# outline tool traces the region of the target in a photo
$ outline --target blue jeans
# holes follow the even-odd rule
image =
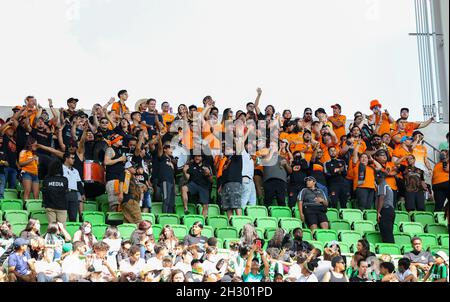
[[[52,277],[46,276],[43,272],[37,274],[37,282],[53,282],[54,278]],[[69,282],[69,278],[68,278],[67,274],[64,273],[57,277],[61,278],[63,282]]]
[[[17,179],[17,174],[18,172],[16,168],[9,167],[5,167],[5,170],[6,180],[8,184],[8,188],[11,189],[16,189]]]
[[[0,199],[4,199],[4,193],[6,181],[6,175],[4,174],[0,174]]]
[[[148,190],[147,192],[144,192],[143,199],[142,208],[151,208],[152,202],[151,198],[151,194]]]

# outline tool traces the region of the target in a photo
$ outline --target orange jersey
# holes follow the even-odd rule
[[[211,149],[219,149],[221,148],[221,144],[219,139],[212,133],[208,123],[207,122],[203,128],[202,126],[202,138],[209,143],[210,150]],[[222,125],[217,123],[214,127],[213,131],[217,132],[215,133],[220,133],[222,129]]]
[[[381,124],[376,133],[379,135],[381,135],[385,133],[390,133],[391,128],[389,120],[389,117],[385,114],[387,113],[382,113],[381,118]],[[375,125],[378,125],[380,122],[380,117],[381,116],[377,115],[375,117]],[[373,120],[374,114],[373,114],[369,117]]]
[[[169,127],[167,123],[173,123],[174,119],[175,119],[174,115],[173,115],[169,113],[164,113],[163,115],[162,113],[163,122],[168,131],[169,131]]]
[[[416,164],[419,163],[423,165],[423,166],[425,165],[425,161],[427,157],[427,148],[423,145],[418,145],[413,149],[412,153],[414,156],[416,160]]]
[[[368,166],[366,166],[365,178],[363,183],[362,184],[358,184],[358,173],[360,165],[359,161],[353,168],[353,176],[354,174],[353,183],[353,187],[354,189],[359,188],[364,188],[375,189],[376,186],[375,181],[375,171],[372,167]]]
[[[217,179],[219,179],[223,174],[223,169],[225,164],[227,160],[227,158],[226,156],[222,156],[224,157],[218,155],[218,156],[215,157],[214,163],[217,173]]]
[[[387,176],[385,179],[387,184],[391,187],[392,190],[398,190],[398,188],[395,176]],[[384,172],[389,173],[395,170],[395,164],[392,162],[386,162],[386,163],[383,167]]]
[[[338,115],[340,116],[335,116],[329,117],[329,120],[334,121],[332,122],[339,121],[343,123],[344,124],[340,127],[337,127],[333,126],[333,130],[339,140],[342,136],[346,135],[345,124],[346,126],[346,116],[342,115]]]
[[[32,162],[27,165],[22,167],[21,169],[24,171],[34,175],[38,175],[38,162],[37,160],[33,160]],[[35,156],[34,155],[32,151],[22,150],[19,155],[19,163],[27,161],[33,158]]]
[[[313,154],[313,147],[311,143],[302,143],[294,145],[294,149],[292,150],[291,148],[291,152],[293,153],[297,151],[299,151],[303,153],[303,156],[307,162],[310,162]]]
[[[124,103],[123,106],[120,102],[117,102],[113,103],[111,110],[117,112],[115,113],[121,116],[125,113],[130,111],[129,110],[128,108]]]
[[[436,164],[433,171],[432,180],[432,184],[434,185],[442,183],[450,181],[449,180],[449,172],[444,171],[443,163],[441,162],[440,162]]]
[[[412,155],[412,153],[402,147],[402,145],[397,145],[393,152],[392,156],[397,158],[399,159],[405,156]],[[403,165],[407,166],[408,164],[406,159],[401,162],[401,165]]]
[[[407,136],[412,136],[413,132],[420,127],[420,123],[412,122],[407,122],[405,126],[405,131]],[[398,131],[398,127],[397,123],[395,123],[394,130],[396,132]]]
[[[323,155],[321,159],[319,160],[323,163],[325,163],[331,160],[331,158],[329,154],[328,147],[321,142],[320,144],[321,146],[322,152],[323,150]],[[337,152],[339,152],[339,146],[337,145],[331,145],[337,149]]]

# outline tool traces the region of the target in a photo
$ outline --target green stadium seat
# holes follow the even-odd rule
[[[164,212],[162,210],[163,204],[162,202],[152,202],[152,206],[151,211],[155,216]]]
[[[30,216],[31,218],[39,220],[41,224],[44,223],[48,223],[48,218],[45,210],[36,210],[38,211],[33,211]]]
[[[376,225],[377,221],[377,211],[375,210],[364,210],[363,214],[364,220],[366,220],[374,222]]]
[[[260,217],[255,219],[255,225],[260,228],[264,229],[271,228],[277,228],[278,224],[278,222],[277,218],[273,217]]]
[[[104,224],[105,222],[105,213],[96,211],[94,212],[89,212],[85,211],[84,213],[83,211],[83,220],[86,221],[90,222],[92,224]]]
[[[31,212],[39,210],[44,210],[43,206],[41,201],[27,201],[27,204],[26,202],[25,206],[27,210],[27,211],[31,213]]]
[[[439,243],[440,245],[445,247],[449,247],[449,234],[440,234],[438,235]]]
[[[313,248],[316,248],[322,251],[324,250],[324,243],[319,241],[310,241],[307,243],[309,243],[315,247]]]
[[[183,200],[181,195],[176,195],[175,200],[175,205],[183,205]]]
[[[220,207],[216,204],[209,204],[208,207],[208,216],[220,216],[221,214],[221,212]],[[198,205],[197,208],[197,212],[200,216],[202,213],[202,209],[203,209],[202,205]]]
[[[42,235],[47,233],[48,225],[48,223],[41,223],[40,226],[40,234]]]
[[[185,207],[181,204],[182,205],[176,205],[175,209],[175,213],[179,216],[181,217],[181,216],[185,215],[184,208]],[[188,204],[188,210],[190,214],[195,214],[197,213],[197,209],[195,204],[189,203]]]
[[[264,237],[264,233],[265,229],[259,228],[258,227],[256,228],[255,229],[258,235],[258,239],[259,238],[263,239]]]
[[[106,214],[109,210],[109,204],[107,203],[101,203],[100,206],[101,213],[102,212]]]
[[[102,240],[105,234],[106,230],[108,227],[108,225],[104,223],[100,223],[96,224],[91,223],[92,225],[92,232],[94,236],[95,236],[97,240]]]
[[[18,193],[17,191],[13,189],[12,191],[6,191],[6,190],[5,188],[4,195],[3,199],[17,199],[18,197]]]
[[[398,223],[394,223],[393,228],[393,232],[400,232],[400,228]]]
[[[266,207],[264,206],[247,206],[244,211],[245,215],[250,217],[254,219],[256,218],[263,217],[268,217],[268,212]]]
[[[240,243],[240,239],[238,238],[223,238],[223,246],[225,249],[229,249],[231,244],[235,242],[238,243]]]
[[[425,230],[427,233],[436,234],[448,234],[448,227],[445,225],[441,224],[437,224],[433,223],[434,224],[430,224],[426,225]]]
[[[268,228],[265,230],[264,237],[264,238],[268,240],[272,239],[277,229],[278,228]]]
[[[319,242],[327,243],[331,241],[335,241],[338,240],[338,236],[336,231],[334,230],[328,230],[320,229],[316,229],[313,234],[316,241],[321,241]]]
[[[232,216],[230,220],[230,222],[231,226],[235,227],[239,230],[243,228],[244,225],[249,224],[253,225],[253,220],[251,217],[243,216]]]
[[[425,211],[428,212],[434,212],[435,208],[435,203],[433,202],[427,201],[425,204]]]
[[[328,208],[326,214],[329,221],[339,220],[340,219],[338,210],[333,208]]]
[[[394,233],[394,240],[396,244],[401,245],[407,245],[411,246],[411,239],[412,239],[411,235],[407,233],[395,232]]]
[[[395,244],[389,243],[380,243],[376,245],[376,253],[379,254],[400,255],[401,255],[401,247]]]
[[[174,214],[169,214],[165,213],[165,214],[162,213],[156,216],[158,224],[163,225],[161,226],[168,225],[177,225],[180,223],[180,219],[178,215]]]
[[[0,209],[4,212],[7,210],[23,210],[23,204],[22,200],[16,199],[11,199],[9,200],[3,199],[0,206],[1,207]]]
[[[356,246],[358,240],[362,239],[362,236],[360,232],[354,231],[347,231],[343,230],[345,231],[340,231],[338,237],[339,241],[345,243],[349,245],[349,246],[354,245]]]
[[[200,215],[184,215],[186,216],[182,217],[182,221],[183,225],[187,226],[188,228],[192,227],[192,226],[195,222],[200,221],[203,225],[205,224],[205,220],[204,216]]]
[[[123,223],[124,217],[122,212],[121,212],[108,212],[107,211],[106,216],[107,221],[122,221]]]
[[[364,232],[364,237],[369,243],[374,244],[374,245],[378,243],[382,243],[382,238],[380,233],[376,231],[367,231],[369,232]]]
[[[334,221],[330,221],[330,229],[339,231],[344,230],[351,230],[351,224],[346,220],[332,220]]]
[[[436,223],[441,224],[447,224],[447,221],[445,217],[445,213],[443,212],[436,212],[435,214],[434,212],[435,221]]]
[[[124,240],[130,239],[131,235],[136,229],[136,224],[133,224],[125,223],[117,226],[119,233],[120,231],[121,236],[123,239]]]
[[[223,215],[218,215],[220,216],[208,216],[206,220],[206,224],[213,227],[214,228],[225,227],[229,226],[229,222],[227,216]]]
[[[401,224],[399,223],[404,222],[410,222],[410,217],[408,213],[409,212],[403,211],[395,211],[395,223]]]
[[[216,236],[217,238],[221,238],[225,240],[225,238],[238,238],[239,234],[239,231],[234,227],[218,227],[220,228],[216,228],[215,233],[216,231]]]
[[[189,228],[187,226],[183,225],[173,225],[171,226],[174,231],[174,235],[180,240],[181,240],[188,234]]]
[[[302,228],[302,222],[300,219],[296,218],[283,218],[283,217],[279,219],[279,226],[288,232],[296,228]]]
[[[108,202],[108,195],[106,194],[102,194],[104,195],[101,195],[97,197],[96,196],[96,201],[101,204],[104,203],[108,204],[109,200]]]
[[[432,224],[436,222],[435,221],[434,214],[429,212],[422,212],[416,211],[418,212],[412,212],[410,213],[411,221],[420,223],[424,226],[428,224]]]
[[[11,223],[12,232],[17,236],[20,236],[20,234],[26,227],[28,223],[26,222],[14,222],[16,223]]]
[[[303,230],[303,235],[302,239],[309,242],[309,241],[313,240],[313,236],[311,230],[309,229],[303,229],[302,232]]]
[[[78,231],[82,224],[83,223],[77,222],[66,222],[66,231],[71,235],[72,239],[76,231]]]
[[[83,212],[86,211],[97,211],[98,207],[96,202],[94,201],[85,201],[83,204]]]
[[[141,213],[141,216],[142,220],[146,220],[151,222],[152,224],[152,225],[156,223],[156,219],[154,214],[152,213]]]
[[[3,220],[3,211],[0,210],[0,222],[4,221]]]
[[[360,209],[341,209],[340,212],[341,219],[346,220],[351,222],[354,221],[358,221],[363,220],[363,215]]]
[[[417,222],[402,222],[400,225],[400,230],[405,233],[408,233],[413,235],[417,233],[422,233],[424,232],[422,224]]]
[[[352,224],[352,229],[356,231],[363,232],[371,231],[375,231],[375,223],[371,221],[354,221]]]
[[[223,239],[219,238],[216,238],[217,242],[217,247],[218,249],[222,249],[223,247]],[[210,236],[213,237],[215,236]]]
[[[271,217],[275,217],[279,218],[284,217],[288,218],[292,217],[292,213],[291,209],[288,208],[290,207],[278,206],[270,206],[269,209],[269,214]]]
[[[5,220],[9,221],[10,223],[23,222],[27,223],[28,221],[28,212],[24,210],[5,210],[4,212]]]
[[[208,238],[213,237],[214,237],[214,228],[210,226],[205,225],[203,226],[202,235]]]
[[[447,245],[447,247],[439,246],[434,246],[429,248],[429,252],[434,253],[441,251],[444,251],[448,256],[449,254],[449,249]]]
[[[339,242],[339,245],[341,253],[351,253],[350,246],[348,244],[341,242]]]
[[[158,224],[153,224],[152,227],[153,231],[153,235],[154,235],[156,241],[158,240],[160,235],[163,228],[163,226]]]
[[[434,234],[424,233],[414,234],[422,240],[422,245],[424,249],[427,249],[432,246],[436,246],[439,245],[437,237],[438,236]]]

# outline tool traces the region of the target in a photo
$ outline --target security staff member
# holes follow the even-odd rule
[[[379,227],[383,243],[395,243],[394,239],[393,230],[394,223],[395,219],[394,198],[394,194],[392,189],[386,182],[386,175],[383,171],[378,171],[376,176],[377,188],[377,220]]]
[[[76,222],[79,208],[79,201],[78,194],[80,194],[82,200],[85,200],[84,193],[84,188],[83,183],[79,174],[78,170],[73,167],[75,160],[76,155],[66,152],[63,157],[64,161],[63,168],[63,176],[67,178],[68,182],[68,193],[67,191],[66,196],[68,203],[68,220],[71,222]]]
[[[317,187],[317,181],[314,177],[310,176],[305,178],[306,186],[298,195],[298,207],[301,220],[312,230],[317,229],[319,225],[321,229],[329,229],[328,219],[326,214],[327,210],[328,202],[325,194],[322,190]]]
[[[348,185],[347,187],[346,176],[347,170],[345,162],[343,159],[337,159],[338,152],[336,147],[332,146],[328,148],[328,152],[331,159],[325,163],[325,173],[327,177],[327,182],[329,185],[329,194],[332,208],[336,208],[339,200],[341,210],[346,207],[347,202],[349,198]]]

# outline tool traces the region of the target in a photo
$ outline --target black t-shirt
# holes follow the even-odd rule
[[[344,160],[340,159],[331,159],[331,160],[325,163],[325,169],[327,177],[327,180],[329,184],[344,184],[346,181],[346,165]],[[344,171],[336,173],[334,170],[338,168],[341,168],[344,167]]]
[[[11,140],[7,135],[3,135],[3,144],[2,149],[4,152],[6,156],[6,161],[7,159],[10,168],[14,168],[17,169],[16,163],[17,161],[17,155],[18,153],[15,141]]]
[[[106,181],[116,180],[123,181],[124,179],[124,171],[125,163],[121,161],[115,164],[106,166]],[[113,149],[114,153],[114,157],[110,159],[114,160],[120,158],[123,154],[123,153],[122,149],[111,147]]]
[[[53,135],[50,133],[45,132],[47,131],[42,131],[33,128],[31,132],[31,136],[35,138],[38,144],[49,147],[53,146],[52,145],[53,139]],[[46,151],[39,149],[38,148],[37,153],[39,155],[41,154],[50,155],[50,153]]]
[[[237,182],[241,183],[242,181],[242,156],[240,155],[233,155],[228,159],[232,161],[231,162],[227,168],[228,169],[224,169],[221,179],[223,184],[230,182]]]
[[[46,177],[43,182],[43,204],[44,208],[49,208],[59,210],[68,210],[68,203],[66,198],[66,194],[68,190],[68,181],[66,177],[62,176],[54,176],[50,177]]]
[[[158,158],[158,166],[159,164],[158,173],[158,179],[159,183],[166,182],[174,183],[175,179],[174,180],[175,173],[173,164],[171,158],[163,154],[162,156]]]
[[[354,276],[350,278],[349,281],[352,282],[366,282],[369,280],[366,278],[362,278],[358,276]]]
[[[304,178],[308,176],[309,168],[308,162],[304,159],[303,158],[299,159],[294,159],[293,163],[292,164],[292,170],[293,170],[290,176],[290,184],[300,185],[303,186],[305,185]]]
[[[193,182],[200,186],[205,188],[209,188],[211,184],[209,181],[209,177],[204,174],[203,168],[205,167],[209,169],[211,174],[212,172],[211,168],[208,165],[204,164],[198,165],[195,163],[191,163],[189,166],[188,173],[190,176],[189,182]]]
[[[16,137],[17,153],[20,153],[24,148],[29,135],[25,128],[24,129],[21,125],[18,125],[17,129],[16,127]]]
[[[71,131],[72,129],[72,125],[68,124],[66,124],[63,129],[62,133],[63,137],[63,143],[67,146],[69,145],[72,137]],[[77,138],[81,138],[83,131],[82,129],[76,128],[76,133]]]
[[[128,146],[129,141],[133,138],[133,135],[130,134],[125,132],[119,125],[113,131],[118,134],[122,136],[123,136],[123,144],[124,146]]]
[[[203,253],[205,249],[204,247],[208,239],[207,237],[203,236],[196,237],[189,234],[184,238],[183,242],[185,247],[186,246],[197,245],[202,251]]]
[[[145,173],[141,174],[135,174],[134,178],[135,178],[136,183],[144,185],[146,185],[148,180],[148,175]]]
[[[6,154],[3,149],[2,147],[0,150],[0,162],[7,162],[7,158]],[[0,174],[4,174],[5,173],[4,171],[5,165],[4,163],[0,163]]]

